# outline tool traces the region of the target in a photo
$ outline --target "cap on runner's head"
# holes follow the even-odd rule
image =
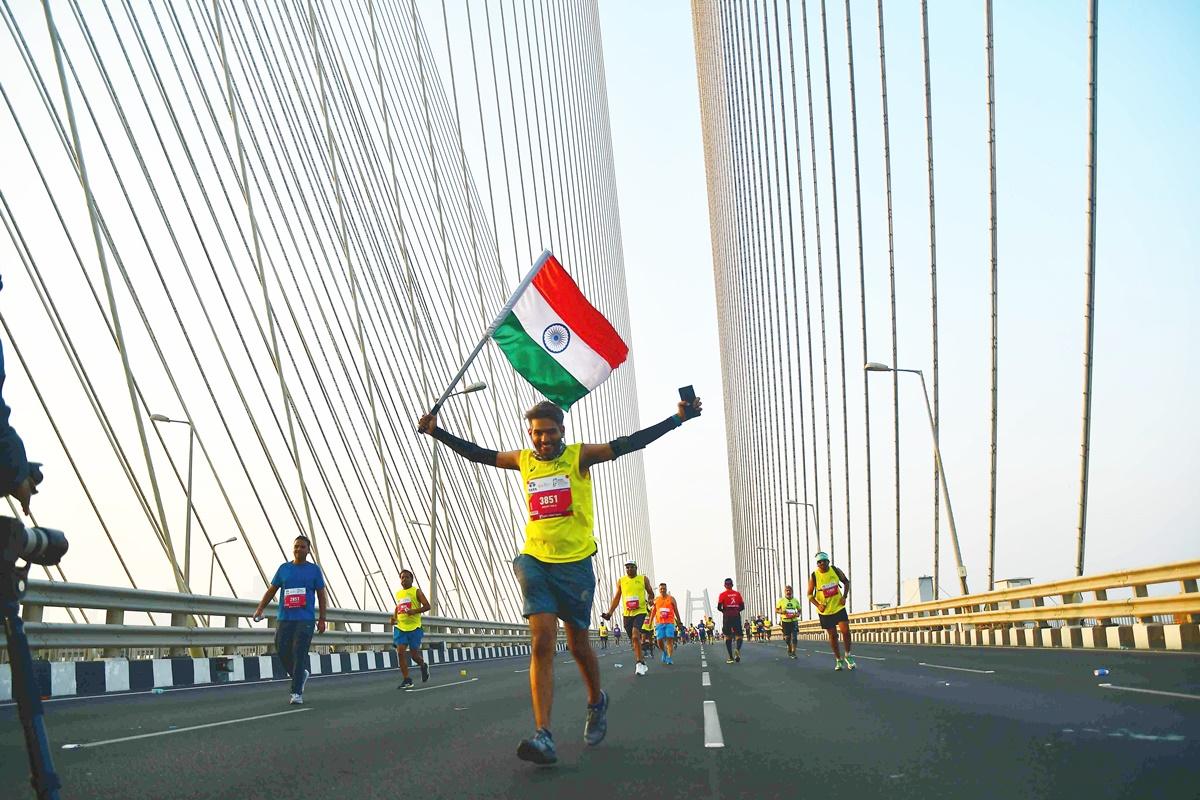
[[[734,582],[732,578],[726,578],[723,582],[727,585],[733,585]]]
[[[637,567],[636,562],[632,561],[628,561],[626,562],[625,562],[624,566],[629,567],[627,566],[632,566]]]
[[[817,562],[830,560],[829,555],[823,551],[816,553],[815,559]]]

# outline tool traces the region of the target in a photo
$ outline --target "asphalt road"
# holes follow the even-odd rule
[[[525,657],[471,665],[436,668],[425,692],[400,692],[398,671],[312,677],[302,707],[287,706],[287,685],[277,682],[48,702],[46,721],[66,797],[71,798],[555,798],[772,798],[799,794],[859,798],[1200,798],[1200,657],[1188,654],[862,645],[855,648],[859,669],[834,673],[832,654],[805,641],[795,662],[775,643],[745,645],[740,665],[726,665],[723,644],[712,646],[688,645],[677,652],[675,667],[653,663],[647,677],[635,677],[628,645],[602,652],[602,678],[611,698],[608,739],[593,749],[582,743],[585,693],[569,654],[558,655],[554,733],[560,761],[541,769],[515,759],[516,742],[532,730]],[[0,798],[32,797],[20,728],[12,705],[0,708]],[[714,702],[723,747],[706,747],[705,701]],[[1112,670],[1108,677],[1092,676],[1099,665]]]

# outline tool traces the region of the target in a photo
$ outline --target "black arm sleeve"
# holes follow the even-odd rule
[[[628,436],[619,437],[609,443],[614,453],[614,458],[618,458],[623,455],[640,450],[661,437],[670,430],[678,427],[683,423],[677,415],[672,415],[661,422]]]
[[[484,448],[453,435],[437,426],[431,435],[437,440],[445,444],[456,453],[473,462],[495,467],[499,456],[497,451]]]

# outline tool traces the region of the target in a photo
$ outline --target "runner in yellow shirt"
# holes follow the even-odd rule
[[[413,687],[413,682],[409,674],[409,656],[419,666],[423,683],[429,679],[429,670],[421,655],[421,644],[423,637],[423,629],[421,625],[421,615],[432,608],[422,590],[413,585],[414,577],[410,570],[405,569],[400,572],[401,588],[395,593],[396,605],[394,615],[393,643],[397,653],[398,662],[403,678],[402,682],[397,688],[410,691]]]
[[[852,670],[857,666],[851,654],[851,638],[848,623],[848,616],[845,604],[849,591],[849,580],[841,570],[835,566],[831,566],[828,554],[819,551],[816,555],[817,568],[810,576],[807,593],[809,600],[818,610],[820,625],[828,633],[830,644],[835,656],[835,671],[840,671],[843,667]],[[845,651],[845,659],[839,650],[837,633],[841,630]]]
[[[640,630],[647,617],[651,600],[654,594],[649,578],[639,573],[636,562],[630,560],[624,564],[626,575],[619,578],[616,583],[616,589],[607,612],[600,615],[606,620],[610,619],[619,603],[623,613],[623,624],[633,647],[635,658],[634,676],[641,676],[647,674],[648,668],[643,657]]]
[[[789,657],[795,660],[796,656],[797,631],[802,605],[798,599],[794,597],[792,585],[786,585],[784,591],[784,596],[777,600],[776,608]]]
[[[426,414],[418,420],[417,431],[438,440],[459,455],[477,464],[519,472],[526,497],[528,516],[523,549],[512,564],[523,598],[522,614],[528,619],[531,635],[530,684],[535,733],[517,746],[517,758],[543,765],[556,763],[557,754],[550,728],[553,699],[554,662],[559,618],[564,622],[569,646],[588,693],[584,738],[587,745],[596,746],[606,737],[609,697],[601,688],[599,661],[590,643],[592,610],[596,581],[592,561],[598,547],[595,541],[592,468],[643,448],[702,412],[702,403],[697,398],[678,402],[676,413],[650,427],[605,443],[566,443],[565,411],[550,401],[539,402],[525,413],[530,448],[498,452],[460,438],[438,427],[436,414]]]
[[[598,631],[598,636],[601,643],[601,649],[607,649],[609,635],[609,631],[604,622],[601,622]]]

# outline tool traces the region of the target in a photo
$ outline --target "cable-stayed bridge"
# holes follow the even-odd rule
[[[1095,575],[1085,568],[1091,333],[1087,332],[1076,578],[993,589],[998,471],[999,326],[996,180],[991,3],[979,34],[979,73],[991,304],[989,487],[988,569],[943,568],[939,545],[952,542],[948,472],[923,437],[901,436],[899,381],[858,373],[872,358],[928,372],[933,442],[940,431],[933,112],[926,5],[911,8],[922,28],[893,35],[881,4],[694,2],[693,15],[721,343],[736,577],[756,613],[768,613],[783,583],[804,583],[813,550],[826,547],[853,573],[858,670],[834,675],[824,637],[810,620],[795,662],[775,643],[745,644],[742,661],[727,666],[723,644],[688,645],[670,666],[635,679],[628,646],[600,653],[613,730],[600,749],[577,742],[584,695],[564,652],[554,727],[564,768],[548,780],[511,757],[525,724],[527,634],[509,562],[523,542],[524,496],[510,477],[439,452],[412,430],[536,254],[550,247],[637,352],[640,319],[630,319],[598,4],[588,2],[80,3],[4,2],[0,58],[4,294],[0,296],[13,420],[49,477],[34,505],[36,521],[68,529],[72,554],[31,587],[25,610],[66,796],[275,795],[262,764],[294,761],[296,741],[327,754],[295,766],[277,788],[307,796],[392,794],[399,782],[431,796],[589,796],[624,790],[767,798],[816,784],[833,763],[846,764],[839,788],[864,795],[1186,796],[1197,747],[1200,676],[1192,653],[1197,646],[1196,566],[1144,546],[1128,573]],[[919,305],[868,309],[864,275],[894,273],[891,145],[868,157],[846,115],[888,130],[888,47],[897,38],[924,51],[928,236],[930,293]],[[288,709],[270,628],[249,621],[259,594],[296,534],[310,535],[332,591],[331,631],[316,640],[307,706]],[[656,577],[641,455],[596,470],[598,611],[628,558]],[[523,410],[538,398],[490,348],[465,377],[488,387],[452,398],[441,414],[446,428],[500,450],[525,446]],[[434,679],[417,694],[396,693],[389,610],[402,567],[437,598],[426,647]],[[643,425],[632,362],[569,414],[567,435],[602,442]],[[903,590],[901,549],[925,548],[901,519],[901,485],[931,479],[934,600],[915,604]],[[896,314],[929,316],[932,363],[901,361]],[[3,786],[24,785],[18,728],[12,707],[3,709]],[[875,46],[846,52],[848,91],[830,77],[831,41],[858,44],[866,30]],[[859,194],[886,202],[886,228],[864,227]],[[901,445],[929,462],[918,477],[901,466]],[[1093,222],[1094,186],[1081,186],[1078,218]],[[766,407],[769,443],[745,409]]]

